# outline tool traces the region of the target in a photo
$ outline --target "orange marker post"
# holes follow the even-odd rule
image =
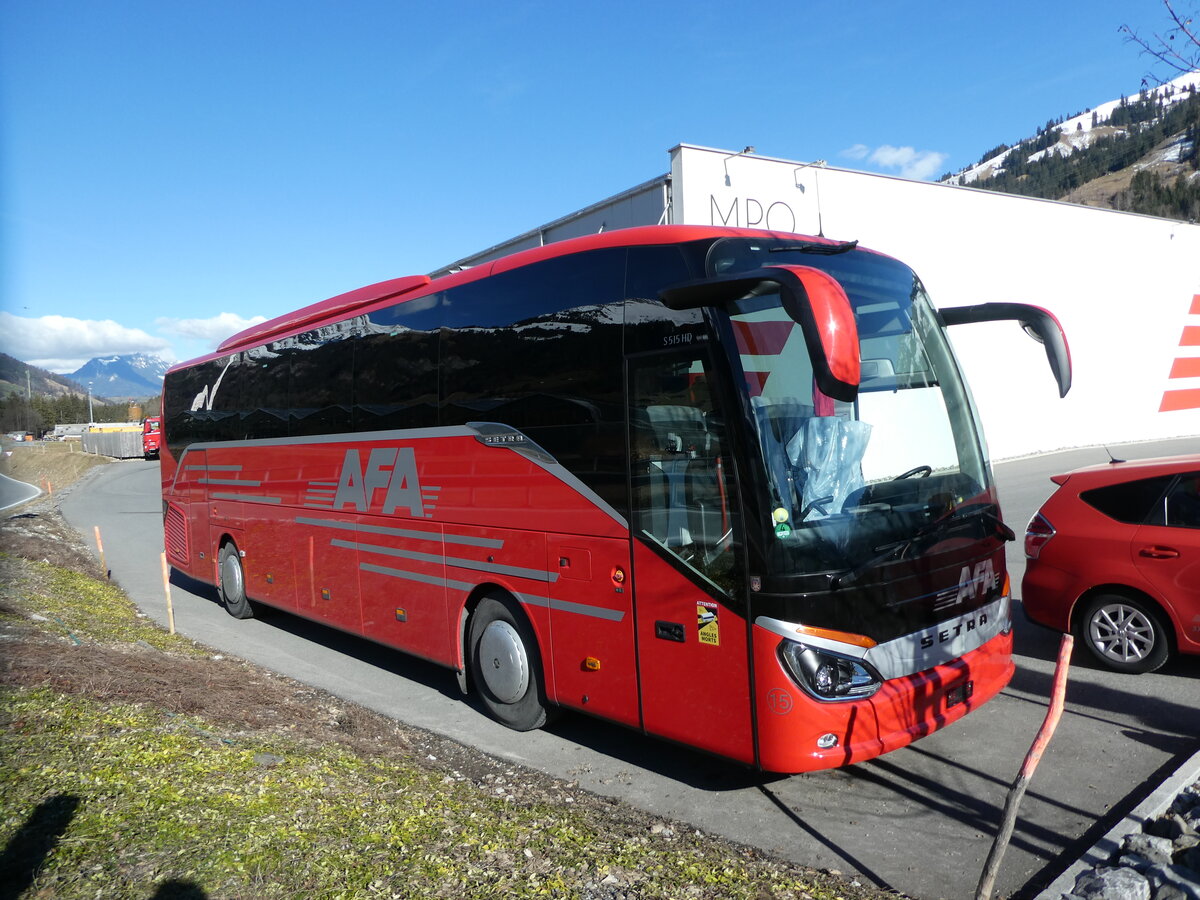
[[[106,578],[109,577],[109,571],[106,562],[99,526],[94,526],[94,532],[100,558],[100,561]]]
[[[995,839],[977,887],[976,900],[989,900],[998,873],[1000,862],[1006,850],[1015,826],[1019,804],[1062,715],[1074,638],[1069,632],[1062,636],[1048,708],[1044,721],[1022,765],[1017,777],[1008,793],[1002,815],[1001,828]]]
[[[165,551],[160,556],[164,588],[166,600],[166,606],[169,630],[169,634],[175,634],[175,626],[173,612],[172,596],[170,589],[170,572]]]

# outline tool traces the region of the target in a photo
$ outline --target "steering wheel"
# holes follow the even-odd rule
[[[922,477],[929,477],[932,472],[932,468],[928,465],[922,465],[913,468],[897,476],[894,480],[902,480],[915,475]]]

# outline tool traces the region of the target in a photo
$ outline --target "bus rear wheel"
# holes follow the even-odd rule
[[[493,595],[483,598],[471,616],[469,631],[469,663],[473,682],[491,716],[514,731],[529,731],[542,727],[551,717],[551,708],[546,700],[540,657],[532,630],[522,613],[506,598]]]
[[[254,610],[246,595],[244,574],[239,551],[233,542],[229,541],[222,546],[218,559],[218,590],[219,596],[227,612],[232,616],[239,619],[253,618]]]

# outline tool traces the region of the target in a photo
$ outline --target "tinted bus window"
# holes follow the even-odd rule
[[[353,343],[349,340],[362,316],[345,322],[308,332],[287,340],[290,376],[287,386],[288,433],[294,436],[302,436],[341,433],[351,431],[351,412],[353,357]]]
[[[288,436],[289,407],[290,353],[275,352],[269,346],[248,351],[244,355],[244,365],[238,369],[241,430],[244,439],[260,439],[284,437]]]
[[[625,250],[618,249],[553,260],[450,290],[441,350],[442,406],[441,425],[454,425],[477,421],[502,423],[523,431],[617,510],[626,508],[624,415],[621,365]]]
[[[353,429],[358,432],[435,426],[438,422],[438,383],[439,329],[446,294],[439,293],[398,304],[363,316],[354,346]]]

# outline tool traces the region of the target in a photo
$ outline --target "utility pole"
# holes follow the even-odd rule
[[[88,402],[89,424],[90,425],[94,424],[93,408],[92,401],[92,382],[88,382]]]

